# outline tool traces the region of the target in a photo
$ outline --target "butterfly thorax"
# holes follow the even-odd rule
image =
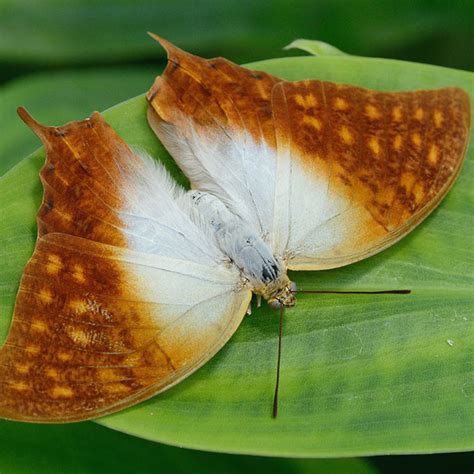
[[[287,306],[293,306],[295,302],[294,294],[295,286],[288,278],[283,260],[275,256],[269,246],[247,222],[234,211],[230,209],[217,197],[209,193],[198,191],[190,191],[188,195],[191,205],[191,214],[194,221],[208,232],[218,247],[240,271],[244,279],[254,293],[265,298],[272,307]]]

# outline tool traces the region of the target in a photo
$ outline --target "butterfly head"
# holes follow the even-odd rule
[[[295,293],[296,291],[296,286],[295,282],[290,281],[286,276],[286,281],[284,285],[276,289],[267,299],[269,306],[274,309],[278,309],[283,306],[288,307],[293,307],[296,303]]]

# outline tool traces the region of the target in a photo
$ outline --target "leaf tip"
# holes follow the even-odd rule
[[[346,53],[331,45],[322,41],[313,40],[309,40],[300,38],[293,41],[282,49],[286,50],[293,49],[298,49],[306,52],[314,56],[331,56],[346,55]]]

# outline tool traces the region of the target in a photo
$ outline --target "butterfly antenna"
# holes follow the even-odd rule
[[[283,318],[284,314],[284,308],[283,304],[280,308],[279,331],[277,365],[276,379],[273,403],[273,418],[276,418],[278,413],[278,398],[280,378],[281,355],[282,347]],[[330,291],[322,290],[294,290],[293,293],[312,294],[410,294],[412,290],[391,290],[369,291],[362,291],[328,290]]]
[[[292,293],[313,294],[410,294],[412,290],[404,289],[402,290],[391,290],[369,291],[356,291],[334,290],[296,290]]]
[[[280,308],[279,332],[278,348],[277,365],[276,379],[274,396],[273,405],[273,418],[276,418],[278,413],[278,397],[280,377],[281,354],[282,342],[283,317],[284,313],[284,308],[283,304]]]

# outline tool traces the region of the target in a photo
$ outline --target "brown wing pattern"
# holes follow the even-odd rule
[[[338,232],[347,231],[348,239],[321,254],[305,255],[307,264],[297,263],[307,268],[326,268],[343,265],[380,251],[406,234],[436,206],[452,185],[460,170],[467,145],[470,121],[469,96],[462,90],[454,87],[436,90],[393,93],[379,92],[353,86],[317,81],[283,82],[274,87],[273,104],[279,151],[284,148],[291,156],[292,166],[301,170],[305,177],[316,186],[322,176],[328,184],[325,194],[328,204],[337,198],[347,201],[347,207],[330,222],[332,226],[339,225]],[[299,202],[292,202],[288,205],[297,213]]]
[[[34,253],[23,273],[9,335],[0,352],[0,417],[22,421],[53,422],[75,421],[93,418],[124,408],[166,389],[194,371],[217,352],[237,328],[245,312],[249,298],[249,291],[233,292],[238,276],[210,261],[208,266],[132,251],[124,217],[130,209],[123,192],[133,175],[140,172],[141,162],[97,113],[91,119],[56,128],[42,127],[21,110],[21,115],[43,140],[47,149],[47,160],[41,174],[45,190],[43,203],[38,214],[39,236]]]
[[[158,328],[155,320],[146,316],[153,313],[147,305],[138,301],[119,262],[103,248],[97,246],[97,253],[91,253],[90,242],[58,234],[49,234],[39,240],[32,258],[25,269],[17,298],[13,322],[8,338],[0,353],[0,384],[2,391],[0,402],[0,413],[2,417],[27,421],[71,421],[93,417],[115,410],[146,397],[150,386],[160,379],[165,380],[175,369],[176,355],[169,356],[156,339]]]
[[[207,60],[183,51],[160,37],[152,35],[168,52],[168,65],[163,75],[159,76],[146,96],[150,104],[149,115],[151,126],[158,121],[166,122],[178,128],[180,134],[190,137],[191,132],[188,122],[191,118],[194,127],[219,127],[229,135],[239,135],[242,130],[248,131],[255,140],[266,140],[270,146],[275,146],[275,140],[271,104],[271,93],[273,85],[280,80],[264,72],[251,70],[238,66],[223,58]]]
[[[122,229],[123,224],[118,214],[125,207],[120,184],[125,174],[125,169],[128,162],[137,162],[136,158],[124,142],[120,140],[111,127],[107,125],[98,113],[94,113],[89,119],[70,123],[61,127],[46,127],[35,122],[24,109],[20,108],[19,113],[22,118],[38,135],[45,145],[48,159],[40,173],[44,189],[43,202],[37,216],[39,236],[52,232],[61,232],[113,245],[125,246]],[[117,155],[123,157],[120,164],[116,159]]]

